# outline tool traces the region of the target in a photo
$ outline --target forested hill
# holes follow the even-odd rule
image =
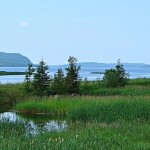
[[[8,53],[0,52],[0,67],[27,67],[29,63],[32,63],[28,58],[18,53]]]

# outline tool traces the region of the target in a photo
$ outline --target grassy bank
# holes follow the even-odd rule
[[[128,85],[122,88],[104,88],[103,85],[102,81],[85,81],[81,83],[80,88],[80,92],[79,90],[80,95],[100,96],[122,96],[150,96],[150,79],[144,78],[143,79],[139,79],[129,80],[129,81]],[[34,92],[33,90],[32,92],[32,86],[29,93],[28,94],[25,90],[25,83],[19,83],[17,84],[0,84],[0,104],[14,104],[19,101],[22,101],[30,99],[30,97],[35,97]],[[54,92],[50,92],[54,90],[52,89],[51,88],[49,93],[50,95]]]
[[[126,96],[130,95],[135,96],[143,96],[147,95],[150,96],[150,78],[140,78],[138,79],[130,79],[128,83],[129,84],[124,87],[114,88],[105,88],[102,81],[101,80],[93,81],[85,81],[81,83],[80,88],[80,93],[83,95],[91,95],[100,96],[117,95],[122,95]]]
[[[17,103],[15,107],[13,108],[16,110],[20,112],[21,113],[31,114],[38,113],[44,113],[48,114],[52,116],[58,116],[63,117],[61,116],[66,116],[67,112],[69,112],[69,110],[76,107],[82,103],[81,100],[79,103],[77,100],[73,100],[68,98],[69,99],[64,99],[64,98],[60,100],[51,99],[47,99],[47,98],[42,100],[42,102],[40,98],[36,99],[37,100],[33,99],[26,102],[23,102]]]
[[[16,84],[0,84],[0,104],[3,105],[8,105],[12,106],[14,104],[18,101],[25,99],[26,95],[27,96],[24,91],[24,85],[23,83],[20,83]]]
[[[60,117],[64,116],[71,121],[92,122],[96,121],[100,122],[104,122],[127,121],[139,120],[142,121],[150,121],[150,102],[149,97],[131,97],[133,96],[126,97],[122,96],[94,97],[87,97],[83,96],[85,97],[67,98],[55,100],[53,99],[46,99],[42,101],[37,100],[37,101],[32,100],[27,102],[21,103],[16,104],[15,109],[23,113],[47,113],[52,116],[60,116]]]

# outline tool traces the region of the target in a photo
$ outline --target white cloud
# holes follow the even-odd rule
[[[29,23],[27,22],[21,22],[19,25],[19,26],[24,27],[28,27],[29,25]]]

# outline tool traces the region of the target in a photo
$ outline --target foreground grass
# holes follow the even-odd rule
[[[71,125],[69,130],[65,132],[59,132],[45,133],[32,137],[28,137],[23,134],[24,130],[22,126],[19,124],[14,124],[0,123],[0,131],[1,129],[0,136],[0,144],[1,150],[14,150],[18,149],[31,150],[37,149],[35,150],[44,150],[42,149],[51,150],[65,150],[63,149],[72,150],[108,150],[113,150],[111,149],[118,150],[149,150],[150,148],[150,126],[147,122],[142,123],[138,122],[132,122],[128,123],[124,122],[120,123],[115,122],[110,124],[104,123],[91,123],[83,124],[78,122],[75,126]]]

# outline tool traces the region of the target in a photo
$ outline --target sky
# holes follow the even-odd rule
[[[117,60],[121,58],[121,62],[138,63],[145,63],[150,64],[150,0],[0,0],[0,52],[16,53],[20,53],[23,55],[28,57],[32,62],[37,64],[43,58],[48,65],[55,65],[66,64],[69,56],[73,56],[77,58],[79,62],[89,62],[112,63],[117,62]]]

